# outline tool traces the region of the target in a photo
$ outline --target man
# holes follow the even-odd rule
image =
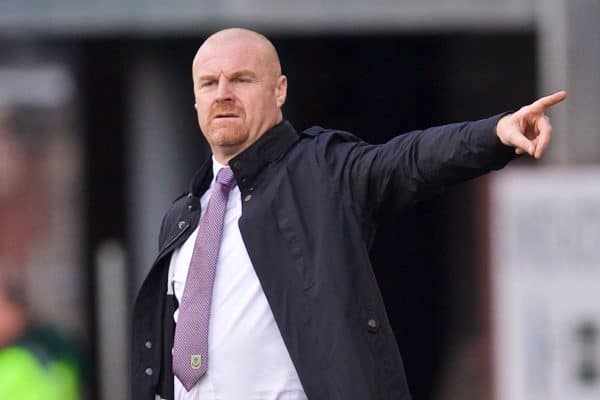
[[[50,327],[43,327],[35,324],[27,318],[29,313],[24,294],[22,278],[18,272],[11,271],[0,259],[0,399],[23,400],[77,400],[81,398],[81,370],[82,363],[78,352],[71,342]]]
[[[539,159],[548,146],[552,129],[543,111],[566,97],[564,91],[545,97],[511,114],[405,134],[377,147],[365,143],[348,133],[315,127],[299,134],[282,116],[281,108],[286,98],[287,83],[273,45],[262,35],[243,29],[229,29],[212,34],[202,45],[194,58],[192,69],[198,121],[213,154],[194,176],[189,191],[173,203],[163,219],[159,240],[159,253],[137,297],[133,325],[133,399],[188,399],[410,399],[401,359],[367,255],[382,202],[391,198],[399,208],[450,185],[502,167],[517,154],[526,153]]]

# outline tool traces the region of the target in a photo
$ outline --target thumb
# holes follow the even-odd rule
[[[525,153],[527,153],[533,156],[535,147],[533,143],[520,132],[518,130],[514,130],[510,132],[509,140],[509,144],[510,144]]]

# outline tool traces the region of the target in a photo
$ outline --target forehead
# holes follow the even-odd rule
[[[214,73],[216,74],[222,72],[227,73],[234,72],[238,70],[249,70],[259,74],[267,73],[267,58],[265,49],[253,42],[240,40],[230,42],[222,41],[214,43],[205,43],[198,52],[193,64],[193,71],[194,75]]]

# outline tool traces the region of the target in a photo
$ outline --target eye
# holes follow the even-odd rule
[[[248,83],[252,81],[248,78],[244,77],[237,77],[233,79],[233,82],[238,83]]]
[[[209,87],[215,84],[217,82],[214,80],[204,80],[206,81],[201,81],[199,84],[199,88],[204,88]]]

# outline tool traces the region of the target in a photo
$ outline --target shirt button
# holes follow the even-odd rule
[[[375,332],[376,331],[378,327],[378,324],[377,320],[373,319],[370,319],[367,324],[371,332]]]
[[[249,194],[245,196],[244,201],[247,202],[251,200],[252,196],[253,195]]]
[[[151,376],[153,374],[153,370],[151,368],[147,368],[145,371],[145,373],[147,376]]]
[[[178,227],[180,230],[185,228],[187,224],[185,221],[179,221],[178,223]]]
[[[152,343],[151,341],[147,341],[145,342],[145,346],[147,349],[151,349],[152,347]]]

